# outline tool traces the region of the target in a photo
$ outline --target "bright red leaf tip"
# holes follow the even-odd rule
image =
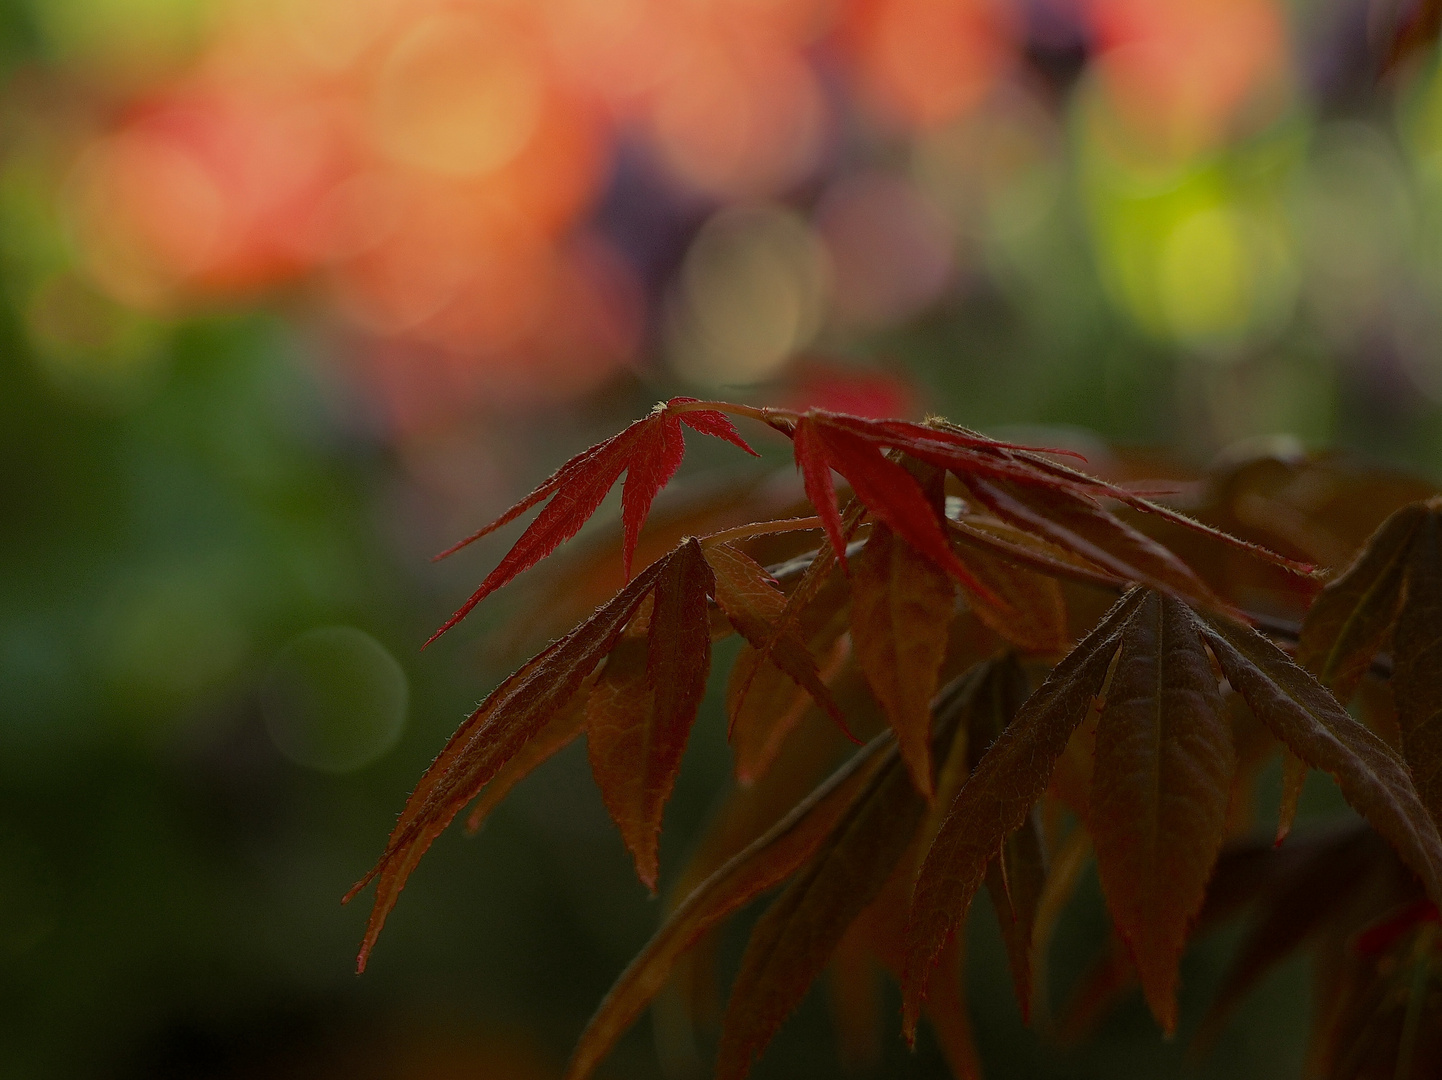
[[[697,402],[695,398],[677,397],[657,406],[647,418],[633,422],[625,430],[570,459],[533,491],[490,524],[435,557],[444,558],[511,521],[544,500],[550,499],[503,559],[462,606],[425,642],[427,646],[466,616],[481,601],[550,554],[579,531],[624,472],[626,476],[622,497],[623,559],[628,581],[639,535],[654,498],[676,472],[684,455],[683,424],[699,432],[722,439],[758,457],[724,413],[710,408],[673,413],[675,406]]]
[[[846,539],[836,501],[831,473],[833,469],[849,481],[858,500],[915,550],[983,598],[1005,609],[1009,605],[975,577],[958,559],[948,543],[940,523],[917,482],[905,468],[883,455],[882,447],[894,441],[886,429],[895,426],[813,411],[799,418],[793,441],[794,456],[802,475],[807,496],[815,508],[842,566],[846,569]]]

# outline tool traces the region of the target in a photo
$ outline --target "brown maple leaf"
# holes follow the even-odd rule
[[[647,568],[583,624],[522,667],[487,698],[454,735],[412,793],[377,865],[346,896],[347,901],[372,880],[378,880],[377,895],[358,961],[361,970],[406,880],[432,842],[537,736],[558,749],[565,738],[544,735],[602,662],[621,644],[628,625],[647,602],[653,646],[648,645],[644,672],[625,709],[608,712],[597,774],[607,803],[636,859],[642,881],[654,886],[654,836],[704,684],[710,637],[706,604],[714,585],[698,540],[690,539]],[[596,719],[588,700],[587,723]],[[633,772],[643,777],[639,785],[629,780]],[[618,678],[606,685],[611,694]]]
[[[680,768],[681,759],[705,689],[710,663],[710,631],[707,606],[716,589],[715,579],[698,540],[684,542],[665,563],[657,578],[645,634],[625,634],[607,659],[586,704],[586,723],[591,767],[605,803],[635,861],[638,877],[654,893],[659,869],[658,848],[662,814]]]
[[[1135,960],[1152,1010],[1165,1029],[1175,1025],[1175,978],[1188,925],[1202,904],[1207,878],[1224,834],[1232,751],[1204,644],[1229,682],[1276,737],[1309,766],[1331,772],[1344,796],[1415,872],[1434,901],[1442,894],[1442,841],[1400,757],[1346,712],[1318,682],[1259,633],[1139,588],[1126,595],[1055,669],[988,752],[957,796],[918,877],[910,925],[904,1018],[907,1034],[913,1032],[930,966],[952,936],[1004,841],[1025,822],[1075,729],[1097,707],[1097,765],[1092,774],[1089,821],[1097,836],[1099,868],[1113,917]]]

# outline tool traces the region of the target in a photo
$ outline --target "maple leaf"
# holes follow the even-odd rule
[[[937,741],[935,797],[881,892],[855,919],[837,949],[868,952],[900,982],[906,959],[905,922],[913,883],[921,860],[941,824],[940,815],[965,780],[979,752],[975,742],[986,743],[1007,724],[1026,694],[1027,678],[1010,652],[979,662],[953,680],[937,695],[932,708]],[[981,1076],[961,979],[962,943],[959,937],[950,942],[929,978],[925,1014],[955,1078],[973,1080]],[[1013,943],[1021,947],[1032,929],[1030,900],[1040,867],[1017,860],[1008,864],[1016,876],[1011,893],[997,878],[997,911],[1010,954]],[[1017,972],[1019,993],[1025,994],[1026,975]],[[951,731],[949,750],[943,743]]]
[[[1034,808],[1019,828],[1007,836],[998,855],[987,868],[986,886],[997,916],[1023,1021],[1029,1018],[1032,1000],[1032,955],[1039,902],[1046,887],[1047,867],[1038,816]],[[1008,727],[1028,696],[1028,679],[1015,659],[1009,653],[1000,661],[989,665],[983,681],[971,698],[965,731],[966,775],[970,776],[1000,734]],[[948,793],[954,799],[960,783]]]
[[[635,861],[638,877],[654,893],[658,871],[658,845],[662,814],[679,771],[682,755],[705,689],[710,660],[710,629],[706,603],[717,587],[700,542],[693,538],[680,546],[658,571],[646,637],[624,637],[608,658],[587,703],[586,719],[591,766],[605,803]]]
[[[495,628],[487,635],[486,652],[498,660],[517,658],[527,649],[559,637],[620,589],[628,580],[623,563],[624,533],[619,520],[585,535],[585,530],[563,550],[549,556],[549,567],[544,574],[524,576],[509,587],[518,590],[517,606],[526,616]],[[666,554],[688,535],[703,537],[760,521],[769,529],[775,521],[810,511],[798,484],[784,473],[757,471],[735,478],[711,474],[694,478],[685,487],[668,486],[666,499],[657,498],[632,555],[632,567],[645,566]],[[753,554],[768,547],[768,538],[762,535],[752,547]],[[778,546],[785,545],[786,537],[781,535]]]
[[[490,814],[519,782],[546,761],[566,747],[586,729],[588,697],[594,681],[593,676],[571,697],[569,701],[526,742],[523,747],[502,766],[482,789],[465,822],[465,830],[470,833],[478,832]]]
[[[790,679],[838,722],[844,722],[840,710],[820,676],[816,660],[796,628],[781,624],[787,598],[770,574],[751,558],[728,544],[715,544],[706,546],[706,557],[715,576],[716,602],[737,631],[753,649],[765,650],[766,659]]]
[[[879,896],[852,922],[831,957],[828,983],[835,1007],[843,1011],[852,1033],[841,1042],[843,1061],[867,1058],[874,1047],[876,976],[872,959],[899,979],[904,958],[903,927],[914,872],[935,828],[931,823],[935,804],[926,813],[928,824],[915,831],[908,851],[901,858]],[[733,836],[738,826],[745,829],[760,807],[773,805],[790,791],[792,801],[802,797],[811,781],[806,781],[819,759],[813,754],[821,745],[815,737],[826,730],[817,725],[802,729],[809,738],[788,740],[786,756],[756,788],[736,790],[702,844],[700,853],[682,875],[683,894],[721,864],[718,855],[740,849]],[[988,689],[999,671],[1009,681],[1024,677],[1009,655],[999,660],[978,663],[938,694],[933,709],[938,730],[956,730],[947,754],[938,758],[937,795],[946,799],[959,786],[966,770],[965,733],[976,709],[990,709],[996,696]],[[933,975],[926,1014],[956,1077],[979,1077],[959,975],[960,954],[954,950]],[[695,980],[697,945],[684,968],[688,980]],[[694,997],[700,988],[690,981],[686,991]],[[709,948],[700,963],[709,967]]]
[[[1067,609],[1061,589],[1056,580],[1017,564],[1013,559],[1000,557],[987,548],[953,536],[953,548],[975,576],[1004,602],[999,608],[977,594],[967,594],[968,605],[980,621],[1010,645],[1024,652],[1042,654],[1060,653],[1068,645]]]
[[[988,439],[952,425],[879,421],[812,410],[797,418],[791,426],[795,459],[809,497],[839,558],[845,563],[845,540],[836,506],[831,472],[838,472],[850,482],[857,499],[916,550],[953,576],[963,587],[997,609],[995,621],[1003,624],[1009,605],[967,567],[940,536],[939,514],[928,511],[927,499],[913,476],[884,453],[887,449],[955,475],[978,503],[1000,518],[1084,560],[1095,572],[1148,586],[1199,606],[1224,612],[1245,623],[1248,616],[1219,596],[1174,553],[1106,510],[1099,500],[1108,497],[1300,574],[1309,574],[1313,568],[1236,538],[1128,491],[1040,457],[1033,449]]]
[[[723,1080],[739,1080],[828,963],[856,918],[879,896],[914,844],[928,806],[912,779],[900,744],[893,745],[865,788],[856,795],[845,817],[753,928],[723,1021],[716,1075]],[[979,688],[991,687],[991,665],[982,665],[954,681],[929,707],[931,750],[937,760],[947,760]]]
[[[817,851],[848,812],[857,794],[864,789],[893,744],[888,732],[869,743],[774,826],[725,863],[686,897],[618,979],[581,1035],[565,1074],[565,1080],[585,1080],[665,983],[677,959],[709,929],[754,898],[789,877]]]
[[[463,605],[427,640],[427,645],[464,618],[482,600],[540,561],[580,530],[624,472],[626,477],[622,495],[623,544],[622,555],[626,578],[630,578],[633,553],[653,499],[679,469],[684,453],[682,425],[727,441],[756,456],[756,452],[739,436],[730,420],[720,411],[705,409],[676,412],[671,410],[697,400],[677,397],[657,406],[647,418],[636,421],[618,434],[571,458],[533,491],[492,522],[435,557],[444,558],[496,530],[543,501],[550,500],[512,548]]]
[[[1398,510],[1381,525],[1347,571],[1328,584],[1311,604],[1303,623],[1296,655],[1297,662],[1309,670],[1343,702],[1349,701],[1387,635],[1401,605],[1403,576],[1412,542],[1428,513],[1415,503]]]
[[[961,788],[925,860],[917,880],[907,932],[908,954],[903,983],[903,1023],[907,1040],[913,1040],[930,971],[952,937],[984,879],[987,867],[1008,836],[1023,824],[1048,783],[1053,766],[1100,691],[1115,654],[1122,627],[1142,598],[1136,591],[1119,601],[1086,638],[1056,666],[1044,684],[1034,692]]]
[[[714,812],[688,861],[675,877],[665,901],[667,912],[736,854],[788,814],[830,774],[852,749],[817,711],[812,713],[785,742],[778,755],[776,766],[749,784],[734,783]]]
[[[1165,1029],[1175,1023],[1175,968],[1224,831],[1232,753],[1214,678],[1201,643],[1205,642],[1232,687],[1279,740],[1309,766],[1331,772],[1347,801],[1392,845],[1435,900],[1442,885],[1442,841],[1400,757],[1348,714],[1320,684],[1259,633],[1144,590],[1132,590],[1053,671],[983,758],[958,794],[921,869],[913,900],[904,991],[904,1032],[912,1036],[929,967],[953,934],[1006,838],[1023,825],[1069,741],[1101,696],[1089,812],[1108,904],[1131,949],[1154,1013]]]
[[[766,657],[765,653],[747,643],[739,650],[727,687],[726,702],[729,738],[733,754],[736,780],[747,787],[768,773],[789,736],[813,708],[835,721],[837,715],[816,705],[813,697]],[[851,650],[843,629],[827,630],[809,640],[808,647],[821,653],[817,676],[829,695],[851,661]],[[847,703],[853,714],[856,710],[855,699]]]
[[[742,651],[747,663],[735,669],[728,690],[728,711],[732,721],[728,734],[737,735],[736,726],[742,717],[746,699],[757,675],[775,667],[771,662],[771,652],[778,647],[785,648],[787,637],[804,628],[805,616],[810,614],[814,624],[819,610],[822,625],[845,601],[845,591],[831,590],[838,558],[832,547],[824,545],[809,557],[797,560],[798,565],[804,560],[804,569],[773,624],[764,643],[756,646],[754,656]],[[841,517],[842,537],[846,540],[861,523],[865,508],[854,500]],[[841,732],[858,745],[862,742],[854,736],[839,709],[827,708],[828,712]],[[764,748],[754,766],[760,769],[776,745],[774,736],[760,739]],[[813,633],[826,633],[818,626],[812,626]],[[843,627],[837,627],[836,634],[843,632]]]
[[[1243,699],[1228,687],[1224,692],[1223,710],[1226,715],[1236,760],[1227,815],[1226,831],[1229,840],[1250,836],[1257,816],[1256,788],[1265,768],[1279,751],[1286,753],[1266,726],[1257,719]],[[1286,787],[1284,783],[1283,803],[1286,803]]]
[[[377,865],[346,895],[347,902],[372,880],[378,880],[377,894],[357,964],[362,970],[388,915],[410,875],[430,845],[452,820],[556,719],[599,665],[616,647],[629,623],[649,600],[651,627],[661,624],[669,641],[655,651],[662,657],[646,675],[656,690],[635,720],[643,733],[641,759],[629,761],[645,775],[645,783],[620,794],[607,767],[598,778],[629,845],[635,853],[643,881],[647,873],[645,830],[658,817],[674,776],[674,765],[700,699],[697,679],[681,677],[703,649],[709,655],[710,628],[705,611],[711,576],[698,542],[692,538],[643,570],[607,604],[569,634],[525,664],[490,695],[459,728],[412,793]],[[704,663],[698,683],[704,685]]]
[[[833,953],[827,967],[825,984],[842,1072],[849,1074],[874,1070],[881,1064],[883,1052],[883,1028],[880,1015],[879,973],[868,942],[861,932],[865,927],[859,916],[847,931]]]
[[[1442,644],[1442,544],[1439,540],[1441,506],[1436,499],[1402,507],[1381,524],[1347,571],[1323,588],[1303,621],[1296,657],[1344,702],[1352,697],[1390,632],[1393,640],[1392,686],[1403,753],[1424,802],[1436,821],[1442,822]]]
[[[1345,798],[1392,847],[1419,878],[1434,903],[1442,898],[1442,837],[1417,792],[1404,759],[1365,727],[1352,718],[1326,689],[1262,635],[1207,616],[1198,616],[1197,625],[1229,683],[1247,702],[1251,709],[1303,763],[1332,775]]]
[[[890,731],[867,744],[789,815],[697,886],[681,903],[612,990],[583,1035],[566,1076],[570,1080],[585,1078],[663,983],[678,957],[723,917],[778,882],[792,876],[792,881],[755,927],[724,1020],[717,1076],[740,1078],[830,959],[854,920],[880,892],[900,860],[911,849],[928,806],[915,787]],[[977,686],[986,686],[987,664],[957,679],[935,699],[934,751],[938,760],[947,759]]]
[[[873,467],[884,447],[950,472],[965,484],[994,482],[1023,487],[1061,514],[1093,518],[1092,527],[1113,530],[1122,523],[1099,505],[1098,499],[1111,499],[1299,575],[1309,576],[1314,568],[1238,538],[1130,491],[1055,462],[1041,455],[1081,456],[1070,451],[1021,446],[988,438],[940,420],[921,424],[893,420],[881,421],[812,409],[790,424],[797,464],[807,481],[807,494],[825,517],[816,497],[828,494],[830,479],[821,466],[827,462],[850,481],[859,498],[885,521],[880,508],[888,505],[887,480],[896,474]],[[910,492],[897,491],[891,509],[898,518],[913,518]],[[863,494],[849,468],[862,477],[869,494]],[[1157,546],[1151,557],[1165,559],[1165,550]],[[1122,531],[1124,547],[1137,544]],[[897,528],[916,547],[913,536]],[[1213,596],[1206,599],[1209,606],[1220,602]],[[838,535],[828,528],[834,545]],[[935,558],[925,546],[918,549]],[[924,528],[916,534],[924,540]]]
[[[765,773],[779,748],[813,701],[846,733],[848,724],[827,684],[836,678],[849,653],[843,614],[847,595],[843,579],[819,566],[787,597],[767,570],[728,544],[707,544],[708,556],[717,578],[717,603],[746,642],[737,656],[727,688],[728,739],[732,742],[737,780],[747,785]]]
[[[1109,499],[1149,516],[1176,526],[1223,549],[1229,549],[1307,580],[1315,573],[1315,565],[1280,554],[1263,545],[1248,541],[1148,497],[1148,493],[1109,483],[1041,455],[1064,453],[1059,451],[1024,447],[993,450],[1021,468],[989,470],[983,465],[973,468],[977,477],[1013,481],[1030,488],[1087,497],[1093,500]],[[941,427],[973,436],[977,434],[945,423]],[[959,479],[965,480],[967,469],[952,469]]]
[[[981,1068],[973,1037],[963,978],[963,943],[959,937],[951,943],[932,974],[924,1013],[955,1080],[981,1080]],[[853,940],[855,949],[869,953],[886,971],[899,981],[905,957],[904,934],[905,917],[915,865],[904,857],[880,896],[859,916],[848,931],[847,938]],[[955,750],[962,740],[956,738],[952,744]]]
[[[895,743],[875,774],[804,868],[790,883],[757,923],[746,948],[724,1018],[716,1072],[717,1080],[739,1080],[825,967],[852,921],[879,893],[894,866],[908,848],[927,806],[913,784]]]
[[[406,804],[379,861],[345,897],[347,902],[371,881],[378,879],[377,893],[356,966],[363,971],[370,952],[409,875],[432,842],[546,723],[556,715],[610,650],[655,583],[665,560],[648,567],[585,623],[529,661],[495,690],[464,722],[424,774]]]
[[[955,511],[948,505],[948,526],[953,542],[970,550],[986,552],[1017,568],[1027,568],[1053,579],[1069,580],[1113,592],[1121,590],[1128,584],[1127,578],[1108,573],[1093,563],[1010,523],[994,517],[975,513],[959,499],[948,499],[948,503],[956,502]]]
[[[1080,979],[1059,1019],[1056,1030],[1057,1042],[1063,1046],[1074,1046],[1090,1031],[1105,1014],[1137,981],[1136,967],[1131,950],[1112,927],[1101,955]]]
[[[900,751],[919,791],[930,796],[932,789],[931,745],[931,699],[935,693],[955,603],[953,585],[945,573],[895,537],[887,526],[877,523],[856,561],[852,579],[851,634],[858,661],[897,735]]]
[[[882,447],[897,440],[886,438],[889,429],[883,424],[814,410],[798,418],[793,435],[793,448],[797,466],[801,470],[806,492],[821,519],[836,555],[845,568],[847,539],[837,506],[832,471],[840,473],[851,485],[856,499],[918,552],[973,591],[1000,601],[957,559],[945,537],[938,516],[917,480],[906,468],[885,456]]]
[[[1097,725],[1089,825],[1095,846],[1099,876],[1118,931],[1131,948],[1149,1005],[1168,1034],[1176,1025],[1175,983],[1189,925],[1202,905],[1205,886],[1224,836],[1234,754],[1212,666],[1188,611],[1177,602],[1153,593],[1144,598],[1122,632],[1116,667]]]
[[[978,1054],[975,1046],[963,980],[964,944],[959,938],[953,940],[944,951],[928,983],[928,996],[925,1013],[955,1080],[980,1080],[982,1073]]]
[[[813,709],[779,748],[775,765],[748,783],[735,783],[718,804],[687,861],[674,878],[662,902],[665,916],[714,872],[783,818],[832,772],[849,747],[819,709]],[[657,1037],[677,1039],[676,1045],[693,1045],[699,1034],[697,1027],[718,1028],[724,999],[718,987],[716,928],[703,934],[674,966],[665,995],[657,1000],[652,1021],[666,1030],[657,1032]]]
[[[1234,606],[1221,599],[1196,573],[1170,550],[1105,510],[1091,495],[1064,486],[1058,487],[1001,483],[971,477],[963,482],[978,502],[999,517],[1083,559],[1104,572],[1125,581],[1140,583],[1198,606],[1227,612],[1243,621],[1248,621]]]

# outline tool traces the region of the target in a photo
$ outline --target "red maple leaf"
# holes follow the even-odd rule
[[[813,409],[797,419],[792,435],[794,455],[808,495],[844,568],[846,541],[830,473],[834,470],[846,478],[860,503],[916,550],[973,591],[999,604],[1004,603],[962,564],[949,545],[940,520],[914,477],[901,465],[885,456],[883,449],[890,448],[913,452],[916,448],[948,445],[1009,448],[1009,444],[952,434],[901,421],[876,421]]]
[[[485,598],[546,557],[562,543],[574,536],[594,513],[623,472],[627,473],[622,495],[623,559],[628,581],[638,537],[656,495],[674,475],[684,456],[683,424],[699,432],[726,440],[757,457],[756,452],[743,440],[728,417],[719,411],[706,409],[675,413],[673,407],[697,401],[693,398],[675,397],[612,437],[571,458],[527,496],[489,524],[435,557],[441,559],[498,529],[544,500],[550,500],[514,545],[465,603],[426,642],[427,646],[462,619]]]
[[[1099,500],[1111,500],[1163,518],[1300,574],[1310,574],[1312,568],[1222,533],[1130,491],[1049,460],[1045,455],[1080,456],[1071,451],[1028,447],[987,438],[950,424],[870,419],[812,409],[784,428],[793,438],[796,462],[802,473],[808,493],[844,566],[844,544],[830,474],[833,469],[849,480],[859,501],[917,550],[989,602],[996,596],[970,574],[945,543],[942,524],[907,471],[883,453],[891,449],[952,473],[976,495],[993,480],[1017,485],[1059,512],[1084,516],[1109,533],[1108,542],[1139,549],[1150,543],[1107,511]],[[1217,602],[1205,589],[1177,588],[1167,576],[1127,573],[1127,579],[1161,583],[1163,589],[1210,606]],[[1030,530],[1045,522],[1043,515],[1021,526]],[[992,501],[982,500],[992,511],[997,509]]]

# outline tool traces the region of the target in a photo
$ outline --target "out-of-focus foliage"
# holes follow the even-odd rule
[[[969,341],[945,360],[1006,367],[983,397],[998,415],[1044,412],[1084,354],[1101,395],[1090,422],[1148,431],[1149,383],[1184,384],[1186,434],[1201,447],[1281,425],[1318,439],[1336,431],[1336,400],[1364,383],[1376,409],[1408,413],[1442,394],[1435,326],[1442,84],[1425,46],[1386,66],[1409,6],[1353,0],[1289,8],[1274,0],[793,0],[544,0],[306,0],[266,3],[189,0],[30,0],[14,12],[2,210],[18,308],[50,380],[84,385],[142,380],[174,315],[218,302],[278,303],[345,348],[345,366],[395,429],[406,431],[508,403],[569,400],[629,369],[728,386],[776,377],[800,350],[866,354],[926,313],[965,314]]]
[[[416,650],[497,545],[454,567],[424,562],[653,400],[715,384],[759,383],[755,397],[893,415],[932,407],[973,426],[1049,424],[1161,444],[1197,462],[1239,439],[1286,434],[1271,450],[1337,443],[1437,477],[1442,444],[1438,245],[1442,238],[1442,79],[1426,44],[1380,77],[1395,6],[1358,0],[783,0],[12,0],[0,13],[0,868],[0,1075],[551,1076],[607,983],[656,924],[574,747],[521,786],[473,844],[443,839],[388,932],[388,954],[360,983],[348,974],[363,914],[335,907],[437,745],[517,658],[465,639]],[[1075,1053],[1024,1037],[1009,999],[973,1001],[982,1053],[999,1076],[1177,1069],[1185,1047],[1155,1043],[1139,1004]],[[1303,969],[1294,965],[1256,992],[1206,1067],[1217,1075],[1273,1076],[1301,1059]],[[730,768],[713,684],[668,814],[662,852],[683,853]],[[812,1001],[758,1075],[835,1075],[827,1019]],[[1104,916],[1092,877],[1058,929],[1054,996],[1070,992]],[[1183,1031],[1224,969],[1222,949],[1188,959]],[[611,564],[552,604],[590,608],[614,592]],[[655,1076],[655,1055],[639,1036],[617,1051],[618,1076]],[[697,1057],[662,1014],[655,1027],[670,1075]],[[984,935],[971,943],[972,967],[1000,986],[1006,951]],[[887,1075],[933,1075],[941,1052],[925,1041],[917,1058],[886,1057]],[[507,635],[558,633],[539,605]],[[1302,816],[1336,810],[1335,793],[1310,785]],[[473,635],[528,609],[500,598]],[[1366,534],[1313,541],[1342,562]],[[1290,480],[1277,505],[1332,497]],[[739,937],[718,946],[723,966],[740,959]],[[695,473],[721,458],[694,442]],[[780,512],[797,491],[765,488]]]

